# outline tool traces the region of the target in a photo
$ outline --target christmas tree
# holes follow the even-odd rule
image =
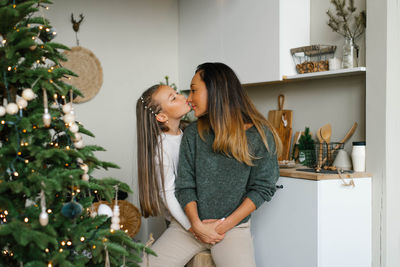
[[[126,232],[119,229],[118,215],[115,211],[111,219],[104,215],[97,215],[93,212],[92,203],[94,198],[112,200],[117,190],[131,192],[127,185],[113,178],[96,179],[93,175],[93,170],[101,168],[105,169],[119,167],[114,164],[97,159],[93,153],[105,150],[99,146],[90,145],[84,146],[81,135],[94,135],[76,121],[72,103],[73,98],[81,94],[79,90],[64,82],[75,73],[61,66],[66,59],[62,52],[69,48],[53,41],[56,33],[44,15],[51,2],[46,0],[19,1],[0,0],[0,194],[0,266],[137,266],[142,251],[150,252],[144,245],[133,242]]]

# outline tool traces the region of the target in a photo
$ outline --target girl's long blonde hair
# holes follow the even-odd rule
[[[246,164],[252,166],[252,160],[256,158],[251,153],[248,146],[245,128],[245,124],[253,124],[256,128],[261,137],[264,144],[270,152],[264,128],[267,127],[272,132],[275,142],[276,150],[272,152],[280,155],[282,148],[282,143],[275,129],[270,123],[256,108],[244,90],[239,80],[233,70],[223,63],[205,63],[198,66],[196,73],[199,72],[202,79],[206,85],[208,96],[208,113],[198,119],[198,127],[201,138],[204,139],[204,133],[212,129],[216,135],[212,146],[214,151],[223,153],[233,157],[237,160]]]

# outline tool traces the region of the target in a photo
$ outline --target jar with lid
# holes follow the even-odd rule
[[[353,168],[355,172],[365,172],[365,165],[366,159],[365,155],[366,151],[365,152],[366,142],[364,141],[360,142],[353,142],[352,152],[352,156]]]

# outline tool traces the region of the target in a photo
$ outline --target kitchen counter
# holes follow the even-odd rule
[[[339,175],[337,174],[333,174],[315,173],[303,171],[298,171],[299,168],[281,168],[280,171],[280,176],[282,177],[286,177],[302,179],[313,180],[319,181],[320,180],[325,180],[340,179]],[[351,174],[347,173],[341,174],[342,178],[363,178],[372,177],[372,175],[368,173],[364,172],[355,172]]]

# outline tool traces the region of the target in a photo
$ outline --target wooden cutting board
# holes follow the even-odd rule
[[[268,115],[268,119],[271,123],[273,127],[277,130],[278,134],[281,139],[282,143],[282,155],[277,160],[289,160],[290,156],[291,139],[292,135],[292,130],[293,110],[284,110],[284,106],[285,98],[282,94],[278,96],[278,110],[273,110],[269,111]]]

